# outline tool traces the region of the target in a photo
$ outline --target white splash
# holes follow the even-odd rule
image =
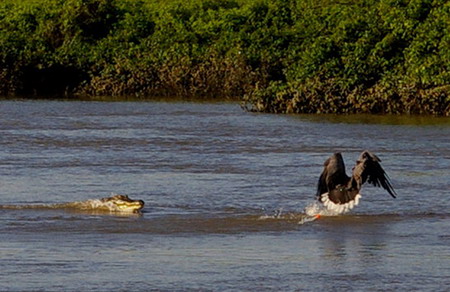
[[[329,193],[325,193],[321,195],[321,200],[326,210],[334,213],[334,215],[344,214],[348,212],[358,205],[361,197],[361,194],[357,194],[354,199],[354,200],[348,202],[344,204],[337,204],[330,200],[328,194]]]
[[[86,201],[74,202],[68,204],[70,204],[74,207],[76,207],[80,209],[88,210],[92,209],[93,210],[102,210],[107,211],[116,212],[120,211],[114,203],[109,201],[106,202],[99,199],[91,199]]]
[[[313,201],[305,207],[305,214],[308,216],[312,216],[321,215],[324,209],[322,204],[321,204],[317,201]]]
[[[304,214],[300,221],[297,224],[302,225],[308,222],[314,221],[320,218],[320,216],[332,216],[329,212],[329,211],[324,208],[323,204],[317,201],[313,201],[306,206],[304,210]]]
[[[269,215],[267,214],[259,216],[260,221],[261,220],[270,219],[282,219],[286,216],[283,213],[283,208],[279,208],[274,210],[272,215]]]
[[[321,215],[317,215],[317,214],[313,216],[309,216],[307,215],[302,217],[298,223],[300,225],[302,225],[308,222],[311,222],[316,220],[321,217],[319,216]]]

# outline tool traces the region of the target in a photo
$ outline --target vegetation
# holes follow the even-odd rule
[[[281,113],[423,113],[450,116],[450,2],[443,0],[181,0],[164,1],[158,0],[3,0],[0,5],[0,94],[41,95],[68,94],[83,95],[189,96],[239,98],[248,110]]]

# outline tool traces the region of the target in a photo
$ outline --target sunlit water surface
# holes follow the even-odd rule
[[[0,291],[183,291],[187,290],[216,291],[232,290],[281,291],[450,291],[450,120],[446,118],[381,116],[298,116],[251,114],[232,103],[0,101],[0,204],[18,208],[0,208]],[[325,159],[334,152],[342,151],[349,172],[360,152],[367,148],[379,156],[399,196],[394,200],[381,189],[365,185],[360,205],[348,214],[305,222],[305,209],[314,204],[315,187]],[[30,205],[55,204],[108,197],[112,193],[128,194],[132,199],[143,199],[146,204],[141,215],[112,213],[62,208],[21,208]]]

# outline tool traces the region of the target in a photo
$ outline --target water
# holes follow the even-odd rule
[[[211,291],[240,290],[269,291],[446,291],[450,290],[450,122],[448,118],[380,116],[295,116],[245,113],[234,103],[30,101],[0,101],[0,205],[25,206],[91,200],[117,193],[144,200],[146,204],[141,215],[58,208],[32,208],[0,209],[0,291],[181,291],[192,290]],[[324,161],[333,152],[342,151],[349,172],[360,151],[369,149],[379,156],[399,196],[394,200],[383,190],[365,185],[360,205],[348,214],[305,222],[305,209],[313,205],[316,184]]]

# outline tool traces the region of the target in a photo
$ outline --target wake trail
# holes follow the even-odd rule
[[[140,200],[133,200],[125,195],[121,195],[113,194],[113,196],[107,198],[97,199],[91,199],[84,201],[79,201],[62,203],[44,204],[28,204],[4,205],[0,205],[0,209],[18,210],[37,209],[47,210],[52,209],[69,209],[85,211],[121,212],[125,213],[132,212],[136,212],[140,210],[144,206],[144,202]]]

